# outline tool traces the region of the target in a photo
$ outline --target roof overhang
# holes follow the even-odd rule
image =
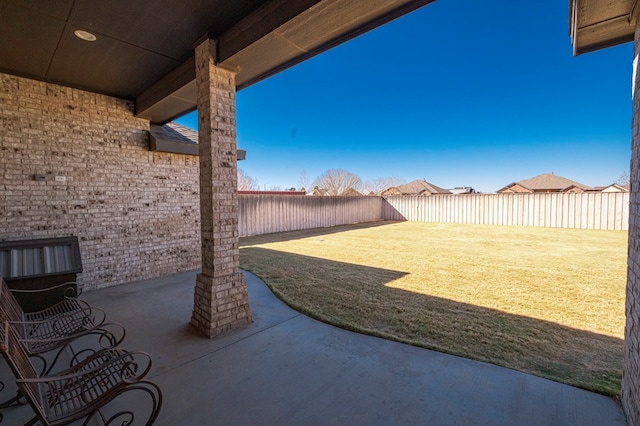
[[[373,2],[369,0],[309,0],[293,2],[296,7],[292,7],[289,1],[280,0],[269,2],[218,37],[218,66],[235,72],[238,91],[288,68],[418,8],[435,0],[389,0]],[[196,108],[195,62],[193,57],[136,98],[136,112],[139,116],[161,124]]]
[[[216,39],[218,66],[235,71],[237,89],[242,89],[429,3],[435,0],[219,0],[176,2],[168,0],[114,0],[107,2],[64,0],[52,2],[34,2],[30,0],[5,0],[0,5],[0,71],[135,101],[136,115],[159,125],[196,109],[194,48],[206,38]],[[83,41],[74,36],[75,30],[86,30],[98,36],[95,42]]]
[[[638,12],[640,12],[640,5],[638,0],[569,0],[569,28],[574,50],[574,55],[578,55],[628,42],[633,41]]]

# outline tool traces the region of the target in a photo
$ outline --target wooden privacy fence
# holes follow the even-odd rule
[[[629,193],[610,193],[595,192],[591,193],[560,193],[460,195],[410,196],[388,196],[383,206],[382,218],[386,220],[400,220],[451,223],[549,227],[612,230],[628,230],[629,212]]]
[[[239,195],[239,232],[241,237],[254,235],[334,226],[382,220],[382,205],[384,200],[380,197],[338,197],[304,196],[254,195]]]
[[[629,210],[629,193],[593,193],[497,194],[466,195],[402,196],[379,197],[375,196],[348,197],[322,196],[239,195],[239,231],[241,237],[255,235],[385,220],[402,220],[428,222],[570,228],[609,230],[628,230]]]

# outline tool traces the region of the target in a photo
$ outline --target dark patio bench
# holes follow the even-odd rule
[[[18,387],[36,414],[26,425],[33,425],[39,421],[44,425],[65,425],[84,418],[85,425],[99,414],[104,424],[113,424],[117,421],[122,424],[132,425],[137,418],[133,408],[139,409],[141,406],[139,398],[128,399],[130,408],[122,409],[113,414],[105,414],[104,408],[118,397],[125,395],[130,396],[133,391],[149,398],[151,403],[146,426],[155,422],[162,404],[162,393],[156,384],[144,378],[151,368],[151,360],[147,354],[142,352],[132,352],[117,348],[104,349],[90,355],[67,369],[48,376],[38,376],[22,343],[13,327],[6,321],[1,321],[0,326],[0,350],[14,373]],[[116,406],[121,407],[124,401]]]
[[[77,274],[83,271],[78,238],[74,236],[52,238],[10,241],[0,241],[0,274],[12,290],[22,290],[14,294],[25,312],[41,311],[61,301],[70,296],[77,296],[78,289],[76,284]],[[70,290],[76,294],[69,294]]]

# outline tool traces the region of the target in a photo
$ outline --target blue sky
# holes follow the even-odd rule
[[[611,184],[630,168],[632,43],[574,57],[568,31],[568,0],[515,1],[439,0],[417,11],[237,93],[237,123],[238,147],[247,150],[247,159],[238,165],[264,189],[298,187],[305,172],[310,183],[323,171],[333,168],[346,169],[366,180],[396,175],[406,181],[423,178],[440,187],[471,186],[483,192],[492,192],[512,182],[551,172],[591,186]],[[198,124],[194,113],[177,120],[193,128]]]

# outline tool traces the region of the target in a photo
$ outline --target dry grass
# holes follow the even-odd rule
[[[609,395],[618,395],[620,391],[623,339],[627,232],[419,223],[411,222],[379,223],[276,234],[241,239],[241,266],[257,274],[289,305],[320,320],[354,330],[512,368]]]

